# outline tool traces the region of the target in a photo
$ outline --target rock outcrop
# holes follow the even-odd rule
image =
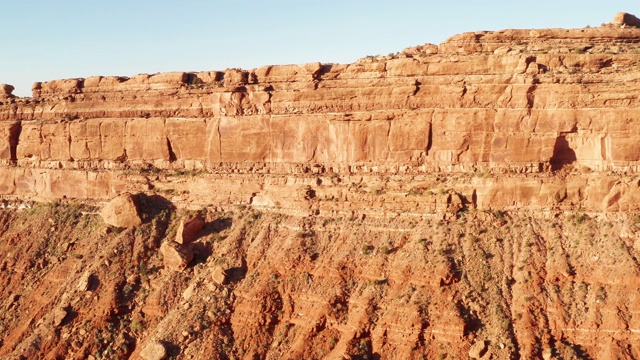
[[[621,12],[616,14],[612,22],[613,24],[620,25],[626,25],[636,27],[640,27],[640,19],[633,15],[628,13]]]
[[[12,93],[15,88],[11,85],[5,84],[0,84],[0,99],[7,99],[15,97]]]
[[[167,358],[167,352],[165,347],[162,343],[158,342],[152,342],[145,347],[140,353],[140,357],[145,360],[163,360]]]
[[[522,179],[507,186],[483,179],[470,191],[485,208],[496,201],[494,193],[510,194],[508,200],[493,207],[530,202],[531,191],[555,182],[554,172],[562,169],[621,174],[638,171],[640,136],[633,123],[638,102],[631,94],[637,92],[639,29],[612,26],[580,29],[514,30],[468,33],[452,37],[440,45],[420,45],[393,56],[363,58],[353,64],[319,64],[268,66],[251,70],[230,69],[216,72],[180,73],[61,80],[34,84],[34,97],[0,105],[1,132],[0,147],[0,192],[6,196],[43,200],[62,197],[105,200],[122,191],[141,192],[150,188],[182,188],[150,176],[160,171],[187,175],[205,173],[197,185],[209,194],[188,200],[208,204],[230,192],[212,185],[236,174],[261,174],[257,180],[264,189],[281,174],[355,175],[410,173],[423,176],[436,173],[509,174]],[[588,202],[568,191],[566,200],[596,210],[628,207],[605,198]],[[574,173],[569,178],[584,194],[592,175]],[[563,197],[551,189],[535,195],[545,206]],[[251,202],[253,192],[239,182],[232,192]],[[256,193],[255,201],[272,205],[269,194]],[[622,188],[620,197],[635,197]],[[610,191],[605,196],[618,197]]]
[[[32,98],[14,98],[11,86],[0,86],[0,282],[0,358],[97,358],[286,358],[290,359],[353,358],[544,358],[640,358],[640,240],[640,126],[638,120],[640,77],[640,31],[628,15],[620,15],[610,24],[598,28],[484,31],[456,35],[439,45],[425,44],[388,56],[371,56],[350,64],[308,64],[117,77],[92,77],[35,83]]]
[[[177,230],[175,242],[181,244],[188,244],[192,242],[195,238],[198,233],[204,227],[205,223],[200,215],[194,215],[196,216],[189,217],[180,221],[180,224]]]
[[[193,248],[192,246],[180,244],[173,241],[167,241],[162,244],[160,249],[163,256],[164,264],[166,268],[175,271],[179,272],[184,270],[192,260],[194,256]]]

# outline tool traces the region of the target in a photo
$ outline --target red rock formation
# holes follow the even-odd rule
[[[0,87],[0,191],[4,208],[22,206],[29,200],[98,204],[125,192],[139,193],[140,213],[133,228],[123,232],[103,230],[92,209],[81,212],[73,204],[35,205],[31,211],[0,211],[0,270],[5,273],[0,305],[16,316],[0,316],[0,356],[87,358],[96,355],[122,358],[148,356],[147,343],[162,346],[159,357],[312,358],[370,357],[393,358],[520,358],[638,358],[638,234],[640,137],[636,119],[640,72],[640,32],[625,15],[612,25],[583,29],[511,30],[459,34],[439,45],[415,46],[393,56],[368,57],[351,64],[307,64],[218,71],[72,79],[34,84],[32,98],[13,98],[10,86]],[[175,207],[207,214],[193,231],[173,220]],[[55,329],[47,328],[60,308],[69,310]],[[197,243],[181,245],[173,241],[191,237],[204,226]]]
[[[640,25],[640,19],[639,19],[635,16],[634,15],[622,12],[618,12],[615,16],[612,22],[613,24],[620,25],[626,25],[630,26],[639,27]]]
[[[426,52],[392,58],[365,59],[350,65],[271,66],[247,71],[233,69],[223,72],[140,75],[131,78],[97,77],[47,82],[34,85],[34,98],[20,101],[17,106],[3,106],[2,119],[21,122],[22,128],[16,159],[26,166],[43,161],[70,162],[148,161],[164,169],[175,161],[212,167],[219,163],[258,162],[267,163],[315,163],[325,165],[400,164],[440,171],[465,170],[473,167],[538,172],[570,162],[596,170],[622,170],[637,167],[636,134],[624,123],[632,120],[627,109],[637,106],[629,94],[635,91],[635,52],[638,30],[609,27],[574,30],[511,30],[489,33],[469,33],[453,37],[438,47],[438,53]]]

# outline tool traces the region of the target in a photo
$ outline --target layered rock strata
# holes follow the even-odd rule
[[[637,137],[630,125],[637,102],[633,94],[637,89],[636,74],[638,30],[610,28],[571,30],[511,30],[489,33],[469,33],[453,37],[438,47],[435,53],[365,59],[346,65],[316,63],[299,66],[270,66],[249,71],[235,70],[220,72],[138,75],[131,78],[101,77],[35,83],[33,98],[16,100],[2,105],[1,116],[4,121],[3,158],[25,166],[54,162],[69,168],[73,162],[122,163],[144,161],[163,168],[189,163],[212,167],[222,163],[309,163],[327,165],[403,164],[441,170],[481,167],[540,171],[570,161],[596,169],[635,169],[638,160]]]
[[[0,211],[0,272],[4,290],[0,296],[0,356],[12,358],[386,358],[640,358],[638,281],[640,183],[635,175],[640,157],[640,129],[636,124],[640,70],[640,33],[624,15],[620,24],[597,28],[476,32],[455,36],[440,45],[421,45],[392,56],[371,56],[346,65],[316,63],[219,72],[178,73],[62,80],[35,84],[32,98],[15,98],[12,86],[0,86],[0,191],[5,207],[29,207],[31,200],[56,200],[25,211]],[[124,193],[131,212],[102,211],[116,228],[105,228],[91,202],[102,202]]]
[[[635,185],[629,180],[617,181],[619,174],[636,172],[640,158],[640,132],[634,123],[638,106],[640,29],[610,26],[584,29],[514,30],[468,33],[453,37],[439,45],[418,46],[393,56],[368,57],[351,64],[313,64],[260,67],[249,71],[234,69],[218,72],[143,74],[132,77],[95,77],[35,83],[32,98],[11,98],[11,86],[3,87],[6,97],[0,106],[0,157],[5,166],[0,169],[0,190],[4,195],[38,199],[61,197],[107,199],[121,192],[166,186],[181,187],[146,175],[166,169],[177,173],[200,172],[210,174],[184,186],[201,188],[243,173],[258,174],[251,182],[261,189],[279,182],[282,174],[343,175],[352,180],[383,174],[409,174],[417,181],[436,173],[517,174],[518,181],[478,179],[463,185],[466,199],[482,207],[554,203],[566,200],[593,210],[634,209]],[[563,168],[569,174],[566,181],[550,177]],[[609,181],[574,171],[606,173]],[[503,205],[494,193],[511,194]],[[210,198],[198,198],[205,203],[220,198],[214,191]],[[601,194],[585,199],[592,186]],[[254,191],[237,201],[251,202]],[[239,186],[228,193],[244,193]],[[144,178],[130,176],[137,170]],[[631,199],[619,205],[618,198]]]

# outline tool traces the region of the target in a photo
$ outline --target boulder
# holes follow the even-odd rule
[[[636,27],[640,27],[640,19],[639,19],[635,16],[631,14],[623,12],[618,12],[615,16],[612,22],[613,23],[619,25],[624,25]]]
[[[165,347],[162,343],[158,342],[152,342],[147,344],[144,348],[140,353],[140,358],[147,360],[161,360],[166,359],[168,355]]]
[[[225,285],[227,281],[227,274],[225,270],[221,266],[217,265],[211,267],[210,272],[212,280],[217,284],[221,285]]]
[[[165,267],[171,270],[180,272],[184,270],[187,266],[194,256],[193,247],[190,245],[185,245],[172,241],[165,241],[161,246],[160,250],[162,254]]]
[[[77,290],[82,292],[90,290],[92,282],[92,274],[89,272],[85,272],[81,277],[79,282],[77,286]]]
[[[105,205],[101,212],[103,219],[106,224],[121,228],[127,228],[141,225],[142,221],[139,215],[137,206],[135,201],[135,197],[131,194],[125,193],[127,194],[122,194],[114,198]]]
[[[198,233],[204,226],[205,222],[200,215],[196,215],[182,220],[179,225],[176,236],[175,241],[180,244],[187,244],[193,241]]]
[[[472,359],[480,359],[484,356],[487,351],[487,345],[486,341],[482,340],[483,341],[478,341],[474,343],[471,347],[469,351],[469,357]]]
[[[53,316],[53,324],[56,328],[57,327],[61,326],[64,320],[67,316],[68,312],[66,308],[59,308],[54,311]]]

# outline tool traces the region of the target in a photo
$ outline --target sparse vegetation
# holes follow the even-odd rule
[[[363,245],[361,249],[361,252],[365,255],[370,255],[373,251],[374,247],[370,245]]]

